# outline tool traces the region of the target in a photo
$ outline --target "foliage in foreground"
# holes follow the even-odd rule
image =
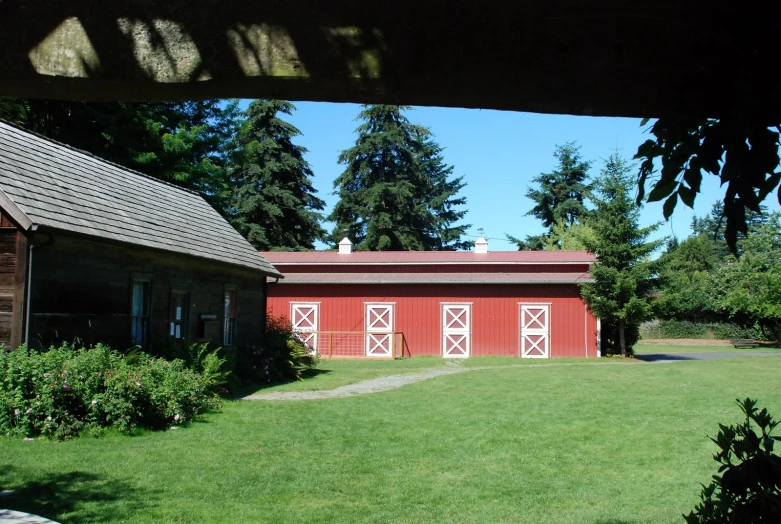
[[[665,200],[663,211],[665,219],[671,216],[679,199],[690,208],[701,188],[703,172],[720,177],[721,184],[726,186],[723,211],[726,222],[725,236],[730,248],[735,250],[739,234],[748,232],[747,211],[761,212],[761,202],[780,186],[781,172],[775,172],[779,164],[780,128],[778,124],[768,127],[769,122],[756,122],[741,116],[719,119],[707,119],[678,115],[660,118],[648,130],[653,137],[639,147],[635,159],[642,159],[638,181],[638,204],[644,200],[647,183],[656,178],[648,197],[649,202]],[[655,163],[658,159],[662,165],[657,179]],[[781,187],[777,198],[781,204]],[[649,119],[644,119],[641,125],[647,124]]]
[[[740,424],[727,426],[719,424],[720,430],[716,438],[712,439],[720,448],[713,458],[721,465],[711,483],[703,488],[700,502],[693,511],[683,516],[688,524],[709,523],[781,522],[781,457],[773,453],[776,440],[781,442],[781,437],[770,435],[778,424],[765,409],[756,409],[756,399],[736,400],[746,419]],[[756,424],[759,434],[754,429],[751,423]]]
[[[221,399],[211,390],[214,378],[189,369],[182,360],[168,361],[139,352],[126,356],[101,344],[91,348],[77,348],[67,345],[41,352],[25,347],[10,352],[0,346],[0,435],[29,437],[42,436],[59,439],[66,439],[87,431],[111,428],[126,432],[139,428],[160,429],[192,421],[198,414],[221,407]]]
[[[239,371],[244,379],[250,382],[269,383],[287,382],[301,380],[305,372],[315,367],[319,361],[316,353],[300,340],[294,332],[290,320],[284,316],[276,316],[269,312],[266,319],[266,335],[262,349],[252,351],[248,365],[240,367]]]

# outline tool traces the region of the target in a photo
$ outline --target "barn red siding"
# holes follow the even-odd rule
[[[451,302],[472,303],[471,336],[471,356],[495,355],[518,356],[520,344],[519,323],[519,303],[550,303],[550,357],[596,357],[596,321],[584,305],[576,285],[392,285],[370,284],[314,285],[268,284],[268,308],[273,314],[290,316],[290,302],[320,302],[319,331],[363,331],[365,306],[366,302],[395,302],[395,330],[404,333],[409,355],[441,355],[441,304]]]

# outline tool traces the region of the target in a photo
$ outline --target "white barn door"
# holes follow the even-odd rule
[[[520,352],[522,357],[527,358],[547,358],[550,354],[550,305],[530,304],[520,304]]]
[[[318,337],[316,332],[319,331],[319,303],[291,303],[291,319],[293,331],[296,333],[296,337],[308,346],[313,353],[317,351],[317,342]]]
[[[442,304],[442,353],[444,358],[465,358],[470,356],[471,344],[471,304]]]
[[[394,304],[366,304],[365,317],[365,355],[368,357],[393,357],[393,351]]]

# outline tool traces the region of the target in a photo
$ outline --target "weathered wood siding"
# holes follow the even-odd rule
[[[3,215],[0,219],[2,223],[0,230],[0,343],[10,346],[13,314],[13,305],[16,262],[16,240],[17,230]]]
[[[189,295],[184,335],[189,341],[204,340],[215,346],[222,346],[225,285],[236,286],[236,316],[235,345],[239,350],[261,343],[265,315],[265,277],[256,272],[214,262],[133,247],[100,243],[85,238],[56,233],[50,237],[46,234],[37,235],[32,264],[32,312],[30,336],[32,346],[37,347],[72,341],[77,338],[87,344],[106,343],[118,349],[130,347],[132,284],[134,276],[149,277],[150,283],[149,343],[152,351],[164,350],[171,342],[170,330],[171,294],[173,290],[184,291]],[[209,323],[205,332],[201,327],[200,317],[205,314],[217,316],[217,322]]]
[[[22,338],[26,267],[26,236],[17,227],[10,217],[0,210],[0,344],[9,347],[17,347],[21,342]]]
[[[550,303],[550,357],[596,357],[596,321],[583,302],[577,284],[529,285],[421,284],[367,284],[315,285],[272,283],[269,287],[269,311],[276,315],[290,316],[291,302],[306,303],[319,303],[319,331],[364,331],[365,302],[395,303],[395,330],[403,332],[406,342],[405,355],[442,355],[442,303],[471,303],[471,356],[495,355],[520,356],[519,303]]]

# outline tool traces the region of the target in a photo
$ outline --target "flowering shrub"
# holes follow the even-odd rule
[[[170,362],[141,353],[135,353],[129,358],[103,345],[88,349],[64,346],[41,352],[24,347],[9,352],[0,347],[0,434],[29,437],[40,436],[65,440],[87,430],[112,427],[122,431],[130,431],[138,427],[156,429],[189,422],[198,414],[220,406],[220,398],[210,391],[206,380],[198,373],[185,367],[181,359]]]
[[[284,382],[300,380],[305,371],[315,367],[318,361],[317,355],[294,335],[291,322],[284,316],[275,316],[269,312],[266,321],[266,335],[262,349],[253,347],[248,357],[250,361],[247,365],[238,367],[243,373],[245,380],[269,383]]]

